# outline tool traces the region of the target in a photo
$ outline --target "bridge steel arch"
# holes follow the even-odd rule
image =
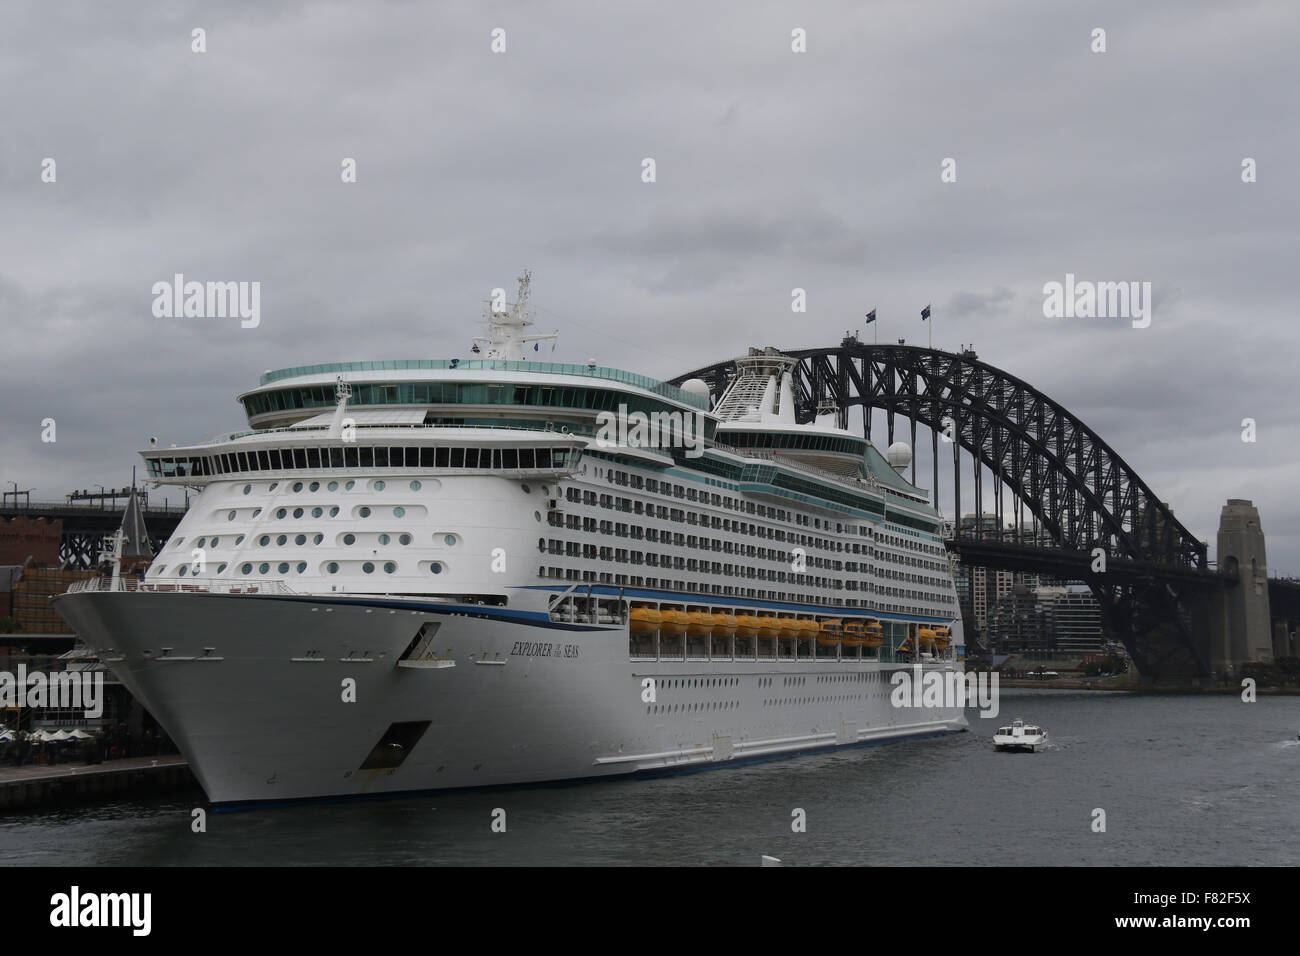
[[[973,351],[955,353],[915,346],[861,343],[850,336],[838,346],[785,351],[799,361],[793,371],[798,419],[804,422],[828,402],[838,408],[841,425],[847,425],[849,408],[862,406],[865,437],[871,437],[871,409],[885,410],[889,442],[894,441],[896,417],[907,419],[914,449],[918,423],[931,431],[934,489],[938,489],[939,444],[952,441],[955,540],[949,546],[974,563],[992,562],[1034,571],[1032,552],[1018,540],[1001,555],[993,554],[1004,542],[963,542],[960,518],[960,449],[974,457],[975,502],[982,502],[984,466],[993,478],[996,527],[1003,528],[1002,485],[1022,510],[1027,509],[1060,551],[1050,561],[1059,576],[1063,558],[1097,594],[1107,631],[1124,642],[1144,678],[1209,677],[1209,656],[1203,635],[1193,635],[1193,621],[1205,592],[1224,583],[1207,568],[1207,544],[1195,538],[1123,458],[1079,418],[1028,382],[979,360]],[[737,372],[734,360],[698,369],[671,380],[675,385],[693,377],[705,380],[716,400]],[[1092,555],[1097,547],[1106,554],[1106,572],[1094,573]],[[916,479],[916,455],[912,458],[912,480]]]

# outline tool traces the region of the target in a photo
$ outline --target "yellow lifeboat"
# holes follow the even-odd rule
[[[878,621],[871,621],[866,624],[862,641],[863,646],[869,648],[877,648],[883,645],[884,641],[883,627]]]
[[[735,615],[729,614],[714,614],[714,628],[713,632],[715,636],[730,636],[739,632],[739,620]]]
[[[691,635],[708,636],[712,633],[714,626],[714,615],[707,612],[688,612],[687,630]]]
[[[657,609],[646,607],[632,607],[629,612],[629,627],[632,632],[642,634],[653,633],[659,629],[663,619],[661,612]]]
[[[862,621],[847,621],[843,627],[843,638],[842,642],[845,647],[857,647],[862,646],[865,629]]]
[[[688,622],[688,615],[684,611],[669,609],[661,609],[661,620],[660,629],[664,634],[677,635],[683,634],[686,630]]]
[[[951,645],[951,637],[949,628],[945,627],[937,627],[934,629],[935,637],[935,644],[937,648],[945,649]]]
[[[798,636],[803,623],[797,618],[790,616],[780,616],[778,620],[779,631],[778,636],[785,639],[793,638]]]
[[[810,618],[799,618],[797,622],[798,624],[798,632],[797,636],[801,639],[808,639],[816,636],[820,633],[820,628],[816,619]]]
[[[820,622],[820,627],[818,635],[818,643],[823,646],[834,646],[840,643],[843,637],[843,628],[842,621],[838,619],[825,619]]]
[[[738,621],[736,631],[737,636],[749,638],[758,634],[760,626],[758,617],[751,615],[740,615],[735,619]]]
[[[765,639],[770,639],[778,636],[781,627],[779,618],[772,616],[763,616],[758,618],[758,637]]]

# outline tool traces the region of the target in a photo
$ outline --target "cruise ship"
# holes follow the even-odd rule
[[[615,368],[525,360],[548,335],[533,333],[526,273],[515,303],[489,305],[473,358],[342,362],[269,371],[240,397],[250,427],[197,445],[142,450],[151,482],[194,488],[191,506],[143,578],[84,582],[54,599],[60,613],[168,731],[215,807],[642,775],[717,767],[967,729],[961,707],[895,706],[890,675],[962,671],[963,641],[953,573],[937,509],[902,474],[911,451],[901,442],[882,454],[828,411],[802,423],[796,417],[791,356],[752,347],[716,405],[702,380],[676,386]]]

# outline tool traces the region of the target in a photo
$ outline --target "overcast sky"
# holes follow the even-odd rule
[[[981,358],[1038,386],[1093,427],[1211,547],[1225,498],[1251,498],[1260,508],[1272,571],[1300,574],[1297,282],[1300,3],[867,2],[191,3],[7,3],[0,38],[0,398],[0,477],[51,501],[78,487],[126,484],[149,435],[180,445],[243,425],[234,397],[267,369],[321,361],[466,356],[488,294],[530,267],[539,327],[561,331],[554,361],[589,360],[664,378],[762,346],[830,346],[877,307],[881,340],[925,341],[918,310],[932,302],[935,346],[973,343]],[[180,272],[190,279],[261,282],[261,325],[242,329],[237,319],[156,319],[151,286]],[[1094,281],[1150,281],[1155,292],[1150,328],[1119,318],[1047,319],[1042,286],[1069,273]],[[791,314],[792,288],[807,290],[807,314]],[[344,157],[356,159],[357,183],[340,181]],[[57,420],[57,442],[41,442],[43,418]],[[806,30],[807,53],[792,53],[792,29]],[[1242,183],[1243,158],[1256,160],[1258,182]],[[1241,441],[1245,417],[1257,420],[1258,441]],[[940,182],[943,159],[956,160],[956,182]],[[206,53],[191,52],[193,29],[206,30]],[[491,52],[493,28],[505,29],[505,53]],[[645,157],[656,160],[656,183],[641,181]],[[1092,52],[1094,28],[1105,29],[1106,53]],[[45,158],[55,159],[56,182],[41,182]]]

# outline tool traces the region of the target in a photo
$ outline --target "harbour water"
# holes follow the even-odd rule
[[[968,711],[971,733],[650,780],[433,795],[381,801],[302,806],[208,815],[206,833],[191,832],[191,811],[204,804],[199,793],[0,817],[0,862],[26,866],[168,865],[756,865],[765,853],[792,865],[1194,865],[1294,865],[1300,861],[1300,697],[1264,697],[1246,704],[1236,696],[1158,696],[1006,689],[996,720]],[[997,754],[989,743],[994,731],[1017,715],[1048,728],[1052,743],[1038,754]],[[806,832],[793,832],[796,809],[806,814]],[[1105,832],[1094,832],[1097,808],[1105,811]]]

